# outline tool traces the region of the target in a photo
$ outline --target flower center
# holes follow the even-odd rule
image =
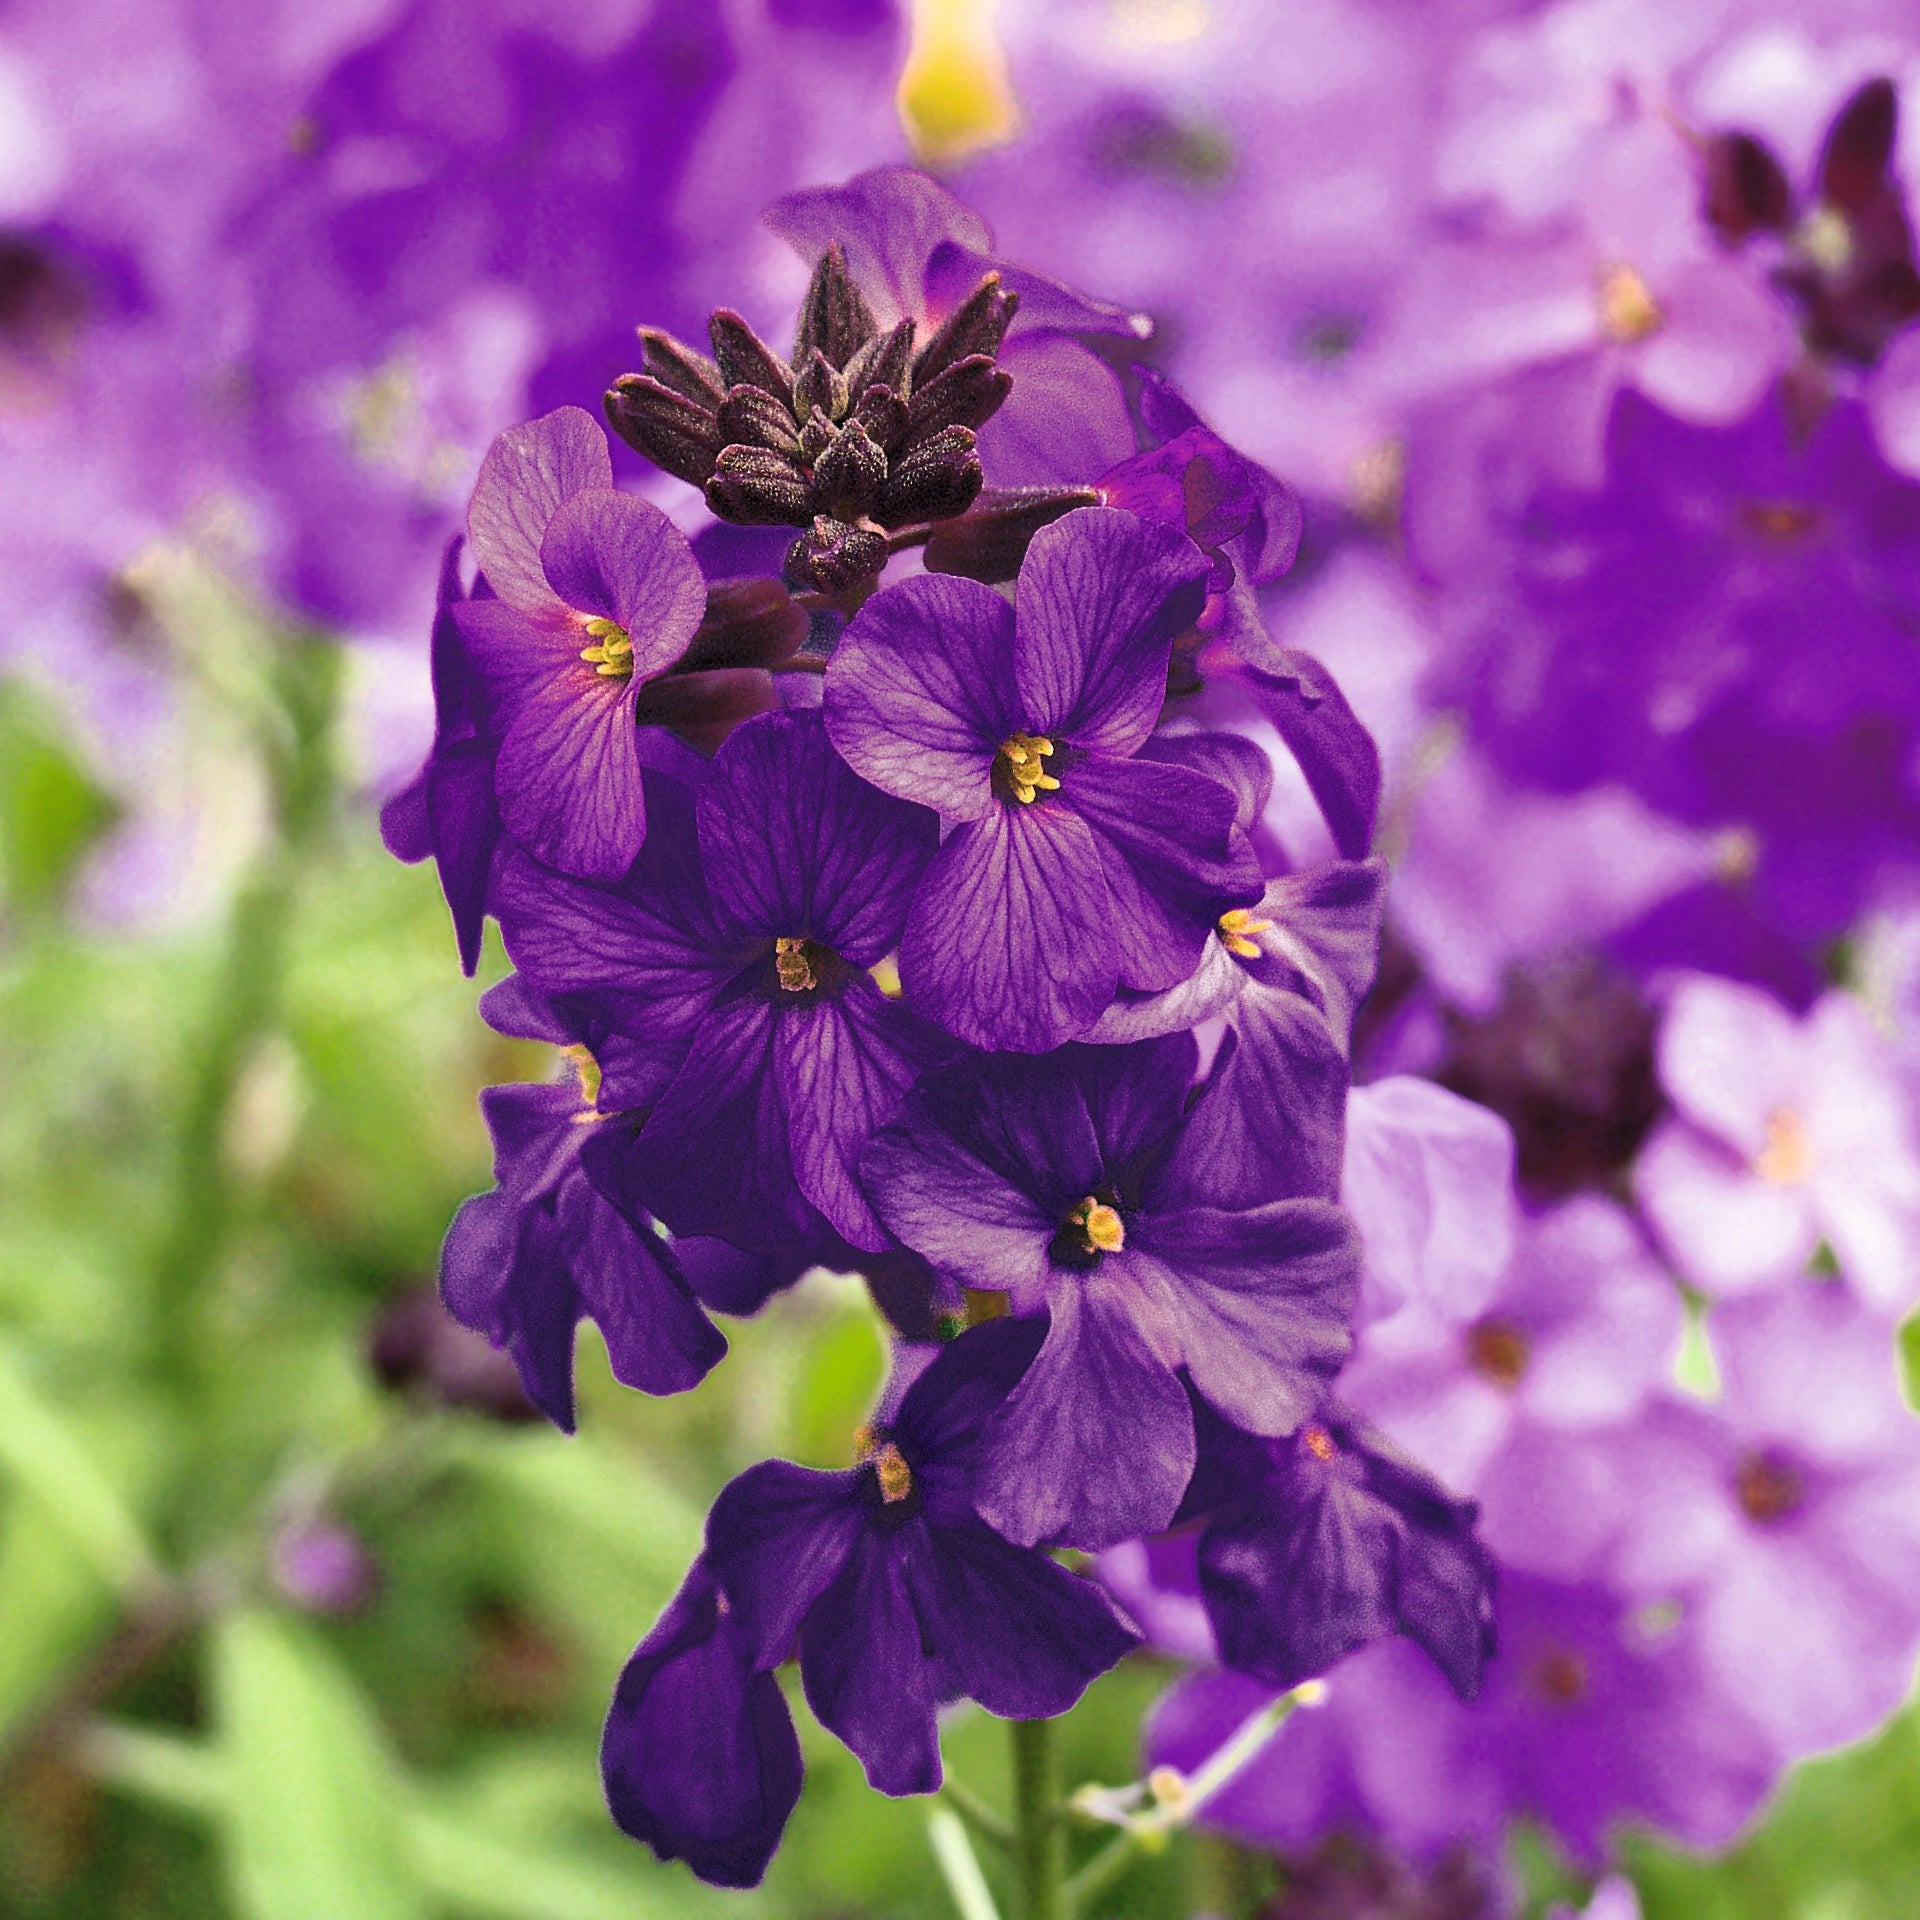
[[[1306,1425],[1301,1434],[1302,1443],[1312,1456],[1323,1463],[1333,1461],[1339,1449],[1327,1428],[1317,1423]]]
[[[1820,526],[1820,514],[1816,508],[1799,501],[1754,499],[1745,502],[1738,508],[1738,522],[1745,530],[1771,546],[1790,547],[1807,540]]]
[[[1090,1255],[1122,1251],[1126,1242],[1123,1217],[1115,1207],[1090,1195],[1069,1213],[1065,1225],[1069,1234],[1076,1236],[1081,1250]]]
[[[1021,804],[1031,804],[1040,792],[1058,790],[1060,781],[1045,771],[1044,761],[1056,752],[1055,744],[1043,735],[1016,734],[1003,743],[997,753],[993,769],[996,787]]]
[[[1230,953],[1245,959],[1258,959],[1262,951],[1252,936],[1271,929],[1273,922],[1254,917],[1250,909],[1237,908],[1221,914],[1218,926],[1222,942]]]
[[[1804,1488],[1799,1474],[1785,1462],[1765,1452],[1749,1452],[1740,1458],[1735,1473],[1735,1490],[1742,1510],[1760,1526],[1771,1526],[1786,1518],[1803,1503]]]
[[[1853,260],[1855,238],[1845,214],[1830,206],[1822,206],[1800,223],[1793,236],[1800,251],[1815,267],[1830,276],[1837,276],[1847,271]]]
[[[778,937],[775,944],[775,963],[780,985],[783,991],[797,993],[811,990],[818,985],[818,974],[806,939],[798,937]]]
[[[1585,1660],[1576,1651],[1552,1646],[1539,1652],[1530,1663],[1527,1676],[1531,1690],[1540,1701],[1551,1707],[1570,1707],[1582,1700],[1588,1692],[1588,1674]]]
[[[602,1078],[601,1071],[592,1053],[586,1046],[577,1044],[561,1048],[562,1057],[568,1061],[576,1073],[583,1105],[581,1111],[572,1116],[575,1125],[592,1124],[603,1117],[596,1108]]]
[[[882,1441],[872,1429],[863,1427],[855,1435],[856,1460],[874,1468],[884,1503],[891,1505],[906,1499],[911,1492],[913,1484],[911,1468],[897,1446],[889,1441]]]
[[[633,672],[633,650],[631,638],[626,630],[610,618],[596,617],[585,622],[585,632],[594,643],[581,650],[579,658],[593,665],[600,676],[614,679],[629,680]]]
[[[1604,268],[1599,276],[1598,297],[1601,330],[1608,338],[1629,345],[1658,332],[1665,320],[1644,278],[1633,268],[1623,263],[1613,263]]]
[[[1470,1367],[1483,1378],[1502,1389],[1511,1389],[1520,1381],[1528,1362],[1529,1352],[1525,1336],[1509,1323],[1491,1319],[1478,1322],[1468,1330],[1465,1341],[1466,1356]]]
[[[1803,1185],[1811,1175],[1815,1160],[1814,1147],[1800,1116],[1794,1109],[1782,1107],[1769,1114],[1766,1121],[1765,1144],[1753,1164],[1753,1171],[1769,1184],[1786,1187]]]

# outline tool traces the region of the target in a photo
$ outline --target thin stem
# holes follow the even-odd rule
[[[969,1844],[963,1823],[955,1813],[943,1807],[930,1810],[927,1816],[929,1839],[936,1860],[962,1920],[1000,1920],[988,1885]]]
[[[1087,1912],[1093,1902],[1126,1876],[1143,1852],[1135,1834],[1130,1828],[1117,1833],[1068,1880],[1064,1889],[1064,1915],[1073,1917]]]
[[[1015,1820],[1015,1862],[1021,1920],[1061,1920],[1064,1871],[1064,1835],[1056,1812],[1052,1723],[1045,1720],[1017,1720],[1010,1723],[1012,1737]]]
[[[939,1796],[948,1803],[978,1838],[984,1838],[1000,1848],[1011,1850],[1017,1838],[1012,1824],[960,1782],[950,1777],[943,1782]]]

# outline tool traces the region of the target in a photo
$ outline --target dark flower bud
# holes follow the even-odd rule
[[[985,355],[973,355],[955,363],[933,379],[916,387],[908,408],[908,431],[913,438],[951,424],[978,429],[998,411],[1012,389],[1012,377]]]
[[[867,344],[846,366],[845,373],[850,390],[856,393],[873,386],[905,389],[908,382],[913,354],[913,322],[903,319],[888,333]]]
[[[872,511],[888,478],[888,459],[859,422],[850,422],[816,462],[814,472],[814,498],[825,505],[836,519],[855,521]]]
[[[705,485],[726,442],[711,411],[649,375],[622,375],[604,399],[605,413],[613,430],[634,450],[673,476],[697,485]]]
[[[956,362],[977,355],[993,358],[999,350],[1018,307],[1018,295],[1002,287],[998,273],[988,273],[940,327],[916,357],[912,373],[916,386],[927,384]]]
[[[924,550],[927,571],[959,575],[993,585],[1015,578],[1032,539],[1039,530],[1074,509],[1100,504],[1100,494],[1091,487],[1031,488],[984,491],[966,513],[937,524]]]
[[[807,515],[810,493],[804,477],[790,460],[772,450],[736,444],[724,448],[705,487],[709,507],[720,517],[747,525],[800,524]]]
[[[764,447],[790,457],[799,453],[801,444],[790,407],[761,388],[741,384],[732,388],[718,411],[717,424],[724,443]]]
[[[1820,197],[1826,204],[1851,215],[1865,211],[1886,184],[1898,126],[1898,103],[1893,81],[1883,76],[1867,81],[1845,103],[1830,130],[1819,161],[1818,182]]]
[[[793,385],[794,409],[797,417],[806,418],[816,413],[821,414],[830,422],[843,418],[849,407],[851,396],[846,378],[815,348],[801,368]]]
[[[829,247],[817,265],[802,305],[799,331],[792,363],[797,375],[813,352],[819,350],[833,367],[844,367],[879,331],[876,319],[849,271],[842,249],[836,244]]]
[[[639,328],[645,372],[666,387],[705,408],[716,408],[724,397],[726,387],[715,364],[659,329]]]
[[[1752,135],[1736,132],[1711,137],[1706,144],[1705,216],[1722,240],[1737,244],[1759,231],[1780,231],[1790,222],[1794,197],[1786,174],[1770,150]]]
[[[602,1738],[601,1763],[608,1803],[616,1823],[664,1861],[683,1860],[709,1884],[741,1888],[759,1884],[799,1795],[804,1774],[800,1750],[779,1684],[769,1672],[757,1672],[704,1560],[696,1561],[675,1599],[629,1661],[618,1682]]]
[[[793,376],[741,317],[727,309],[716,310],[709,318],[709,332],[720,377],[729,389],[742,386],[758,388],[785,401],[792,395]]]
[[[887,559],[888,545],[885,535],[871,528],[854,526],[822,515],[789,549],[784,566],[788,579],[797,585],[835,594],[880,571]]]
[[[676,677],[723,668],[766,667],[792,656],[804,643],[811,627],[807,613],[794,604],[786,587],[773,579],[754,578],[719,582],[709,586],[706,615],[676,670]]]
[[[859,425],[881,448],[896,448],[907,437],[910,414],[909,409],[888,386],[873,385],[866,388],[853,410],[850,423]]]
[[[983,478],[973,433],[965,427],[949,427],[913,448],[896,463],[880,497],[875,517],[888,526],[943,519],[966,512],[979,493]]]

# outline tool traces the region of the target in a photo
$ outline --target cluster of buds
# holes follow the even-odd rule
[[[849,272],[843,250],[833,246],[821,258],[808,289],[790,362],[784,364],[736,313],[722,308],[710,317],[711,360],[658,329],[640,329],[646,371],[622,376],[604,397],[608,419],[628,444],[664,470],[703,488],[711,511],[736,525],[792,525],[804,529],[786,557],[786,575],[794,586],[838,594],[880,573],[889,554],[889,535],[961,515],[973,504],[983,484],[975,432],[999,409],[1013,383],[995,359],[1017,306],[1017,296],[988,272],[916,352],[914,322],[905,319],[884,332]]]

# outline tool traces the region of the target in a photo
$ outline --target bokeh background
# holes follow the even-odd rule
[[[733,1355],[698,1397],[657,1403],[617,1390],[583,1328],[579,1436],[548,1432],[502,1358],[444,1318],[431,1292],[441,1236],[458,1202],[491,1181],[478,1089],[552,1072],[550,1054],[488,1033],[473,1000],[506,966],[492,935],[476,983],[461,980],[433,873],[388,859],[375,820],[431,731],[425,641],[439,556],[494,432],[561,403],[596,404],[643,320],[692,338],[719,303],[779,331],[804,271],[756,222],[776,194],[893,160],[936,166],[991,217],[1007,254],[1160,318],[1153,349],[1227,435],[1302,488],[1309,545],[1269,616],[1335,667],[1387,752],[1396,936],[1377,1019],[1410,1061],[1619,1176],[1658,1112],[1640,1016],[1615,1021],[1609,988],[1560,991],[1558,1040],[1625,1031],[1541,1086],[1513,973],[1577,950],[1637,984],[1663,961],[1711,965],[1801,1005],[1836,978],[1864,995],[1911,1071],[1918,825],[1909,714],[1872,687],[1818,735],[1787,817],[1768,720],[1717,785],[1710,742],[1684,781],[1641,775],[1642,743],[1551,778],[1510,748],[1536,710],[1461,690],[1499,600],[1460,549],[1523,520],[1541,480],[1539,370],[1631,345],[1632,318],[1569,295],[1614,256],[1608,127],[1686,102],[1705,124],[1762,124],[1800,177],[1849,89],[1920,57],[1906,8],[1461,0],[669,0],[359,0],[318,9],[274,0],[7,0],[0,8],[0,1914],[31,1920],[604,1920],[742,1912],[840,1919],[947,1912],[920,1805],[882,1801],[802,1713],[809,1788],[764,1890],[717,1896],[619,1839],[599,1799],[597,1727],[619,1665],[678,1582],[714,1490],[766,1454],[838,1466],[884,1370],[883,1344],[857,1282],[817,1274],[730,1332]],[[1920,1909],[1920,1718],[1904,1712],[1871,1741],[1795,1767],[1752,1835],[1718,1859],[1630,1839],[1624,1862],[1654,1920],[1904,1920]],[[1883,442],[1837,482],[1873,525],[1860,599],[1908,645],[1920,622],[1900,452],[1899,322],[1838,365],[1838,405],[1875,410]],[[1282,1865],[1216,1835],[1184,1835],[1107,1899],[1112,1914],[1257,1913],[1281,1895]],[[1173,1663],[1145,1654],[1099,1684],[1066,1725],[1069,1778],[1125,1782]],[[1588,1895],[1548,1835],[1518,1828],[1511,1862],[1527,1910]],[[1312,1914],[1472,1920],[1468,1894],[1348,1891]],[[990,1799],[1004,1789],[998,1731],[978,1714],[951,1727],[948,1764]],[[685,493],[631,465],[623,475],[695,528]],[[1744,376],[1700,364],[1668,388],[1709,394]]]

